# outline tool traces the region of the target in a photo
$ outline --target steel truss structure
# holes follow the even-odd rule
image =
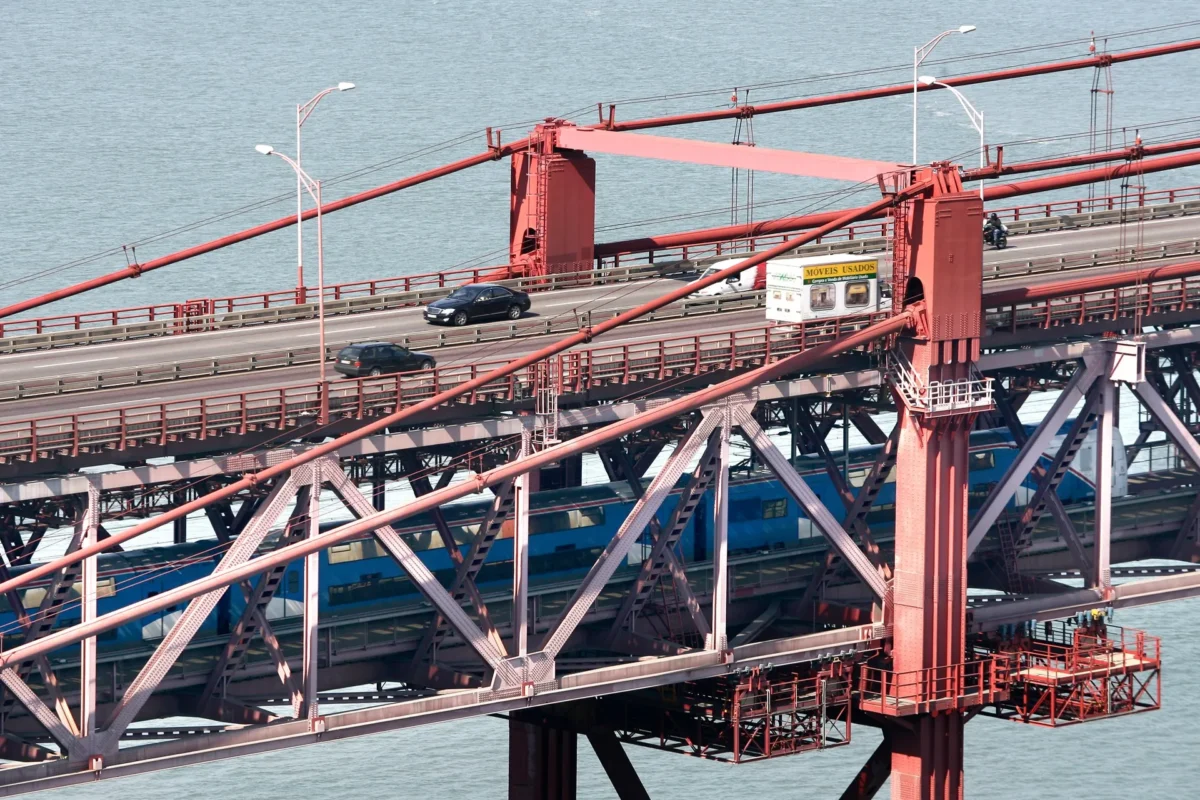
[[[849,744],[851,716],[884,727],[885,739],[844,796],[871,798],[890,773],[895,798],[961,798],[963,727],[978,712],[1052,726],[1158,708],[1161,659],[1155,637],[1088,624],[1031,631],[1025,623],[1200,594],[1200,573],[1183,573],[1115,586],[1114,549],[1131,544],[1114,531],[1113,434],[1119,391],[1132,391],[1153,423],[1136,453],[1158,432],[1200,473],[1194,414],[1200,395],[1192,358],[1200,329],[1181,327],[1200,306],[1196,263],[981,295],[980,196],[966,192],[956,166],[939,164],[905,171],[875,203],[831,215],[801,235],[518,359],[406,397],[404,378],[380,391],[378,413],[366,414],[363,394],[346,418],[365,423],[338,438],[288,449],[2,487],[10,507],[0,529],[7,556],[0,591],[19,614],[19,633],[0,650],[0,756],[30,762],[0,771],[0,796],[483,714],[510,715],[510,796],[573,797],[576,735],[585,734],[623,798],[648,796],[620,747],[623,741],[738,762]],[[699,339],[690,365],[712,385],[639,402],[563,409],[562,399],[594,379],[575,348],[694,291],[738,274],[856,221],[890,214],[905,285],[892,310],[819,330],[771,331],[764,341],[705,363]],[[658,158],[664,142],[628,131],[697,119],[618,123],[611,117],[595,129],[547,121],[527,141],[495,148],[470,163],[513,155],[512,256],[533,276],[577,269],[553,254],[582,235],[565,224],[595,201],[585,188],[594,166],[578,147]],[[565,473],[585,452],[599,455],[609,476],[630,486],[633,506],[583,578],[567,586],[533,587],[529,581],[530,494],[553,467]],[[399,566],[426,604],[382,638],[369,668],[335,649],[338,620],[318,618],[322,550],[368,537]],[[204,511],[218,537],[220,557],[210,574],[99,615],[98,557],[170,522],[184,541],[188,514]],[[822,541],[821,553],[745,556],[729,552],[730,487],[735,445],[784,488]],[[1000,421],[1013,433],[1015,457],[968,521],[969,436],[979,425]],[[174,615],[157,644],[105,685],[98,639],[110,629],[166,613]],[[530,405],[534,415],[471,423],[452,433],[404,428],[502,390]],[[1094,524],[1082,530],[1056,491],[1090,434],[1097,445]],[[1196,155],[1143,160],[987,190],[995,197],[1180,166]],[[838,414],[882,447],[857,486],[825,443]],[[428,513],[453,565],[453,577],[441,582],[394,526]],[[796,452],[810,453],[824,466],[843,507],[830,509],[766,431],[786,423]],[[798,154],[766,156],[804,174],[875,174],[895,166]],[[286,630],[267,614],[288,563],[303,563],[302,611]],[[677,544],[705,495],[712,495],[710,559],[687,565]],[[512,589],[485,596],[477,582],[494,544],[509,530],[513,541]],[[483,495],[489,506],[464,552],[442,513],[448,502]],[[1086,580],[1078,591],[1030,575],[1023,567],[1054,546]],[[150,728],[152,743],[125,749],[137,722],[183,712],[225,723],[191,732]],[[366,676],[405,684],[366,708],[336,712],[333,689],[363,684]],[[892,558],[881,548],[871,511],[882,486],[894,473],[897,493]],[[972,568],[982,566],[1021,600],[971,608],[966,594]],[[758,168],[763,151],[692,144],[689,161]],[[1027,435],[1017,416],[1022,396],[1037,386],[1060,394],[1036,429]],[[244,611],[210,642],[197,636],[225,592],[241,592]],[[29,459],[81,450],[78,429],[47,441],[35,426],[24,446]],[[1172,554],[1196,553],[1197,502],[1193,499],[1170,537]],[[28,564],[50,527],[70,520],[66,554],[45,563]],[[752,560],[783,564],[777,587],[738,583],[738,567]],[[389,478],[407,478],[415,498],[391,509],[382,500]],[[333,498],[352,521],[321,531],[322,497]],[[154,512],[158,515],[121,531],[104,532],[102,521]],[[1005,515],[1011,499],[1032,476],[1035,486],[1019,515]],[[463,443],[511,436],[485,458]],[[1088,59],[1026,69],[1022,75],[1096,65]],[[225,245],[224,241],[138,267],[140,272]],[[1043,344],[1054,337],[1105,331],[1109,339]],[[683,367],[662,357],[648,368],[662,380]],[[882,431],[871,410],[895,409],[895,430]],[[1052,546],[1037,534],[1046,514],[1056,523]],[[137,433],[121,422],[116,449],[126,450]],[[37,581],[47,584],[35,611],[25,604]],[[1200,48],[1192,41],[1135,57]],[[267,711],[263,697],[288,707],[287,717]],[[240,433],[266,423],[241,419]],[[1000,163],[968,178],[1002,173]],[[208,437],[207,418],[190,435]]]

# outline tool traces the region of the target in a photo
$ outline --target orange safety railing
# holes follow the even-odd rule
[[[860,668],[858,681],[859,705],[864,710],[895,716],[930,712],[935,710],[964,709],[991,704],[1006,696],[1012,673],[1012,657],[1002,653],[952,665],[901,672],[876,667],[864,666]]]

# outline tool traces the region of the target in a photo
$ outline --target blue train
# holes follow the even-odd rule
[[[635,500],[625,484],[613,483],[537,493],[531,499],[530,576],[534,583],[568,580],[587,571],[616,532]],[[321,617],[350,616],[416,600],[417,589],[378,543],[369,538],[330,547],[321,554]],[[731,555],[800,549],[822,552],[825,544],[780,483],[768,472],[756,471],[730,482],[729,545]],[[103,614],[211,573],[219,554],[214,539],[103,555],[98,562],[98,612]],[[1007,469],[1017,452],[1011,436],[1005,429],[973,433],[970,455],[971,506],[977,506]],[[428,516],[406,519],[398,530],[445,586],[454,574],[450,557]],[[162,638],[183,610],[178,606],[101,635],[101,647],[125,647]],[[1065,504],[1092,497],[1095,466],[1094,438],[1087,439],[1058,492]],[[512,531],[510,522],[495,543],[476,581],[483,591],[512,584]],[[466,553],[490,501],[477,500],[447,505],[443,510],[459,549]],[[298,616],[302,610],[302,563],[291,563],[266,613],[270,620]],[[679,543],[687,563],[709,558],[711,497],[705,497]],[[843,507],[818,457],[800,457],[795,467],[826,506],[837,512]],[[201,635],[225,633],[243,611],[241,592],[227,592],[201,630]],[[877,498],[869,523],[886,538],[889,534],[895,500],[895,470]],[[879,449],[875,446],[851,450],[848,477],[852,486],[862,486]],[[1114,495],[1126,494],[1126,466],[1117,436]],[[37,610],[48,585],[36,583],[22,590],[25,609]],[[0,624],[9,634],[19,630],[7,598],[0,597]],[[79,620],[78,604],[68,601],[57,627],[72,625]],[[629,557],[631,568],[641,563],[649,544],[645,540]],[[1012,502],[1023,506],[1034,487],[1028,479]],[[665,523],[675,503],[668,499],[658,513]],[[1046,450],[1052,455],[1061,437]],[[331,521],[323,529],[343,524]],[[29,568],[15,568],[14,576]]]

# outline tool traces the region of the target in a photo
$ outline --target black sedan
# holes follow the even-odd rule
[[[349,345],[338,353],[334,366],[335,371],[349,377],[377,376],[386,373],[391,373],[434,369],[436,361],[432,355],[415,351],[387,342],[370,342]]]
[[[531,303],[527,293],[494,284],[470,284],[458,288],[448,296],[430,303],[425,309],[424,316],[427,321],[462,326],[476,320],[502,317],[512,320],[519,319],[523,313],[529,310]]]

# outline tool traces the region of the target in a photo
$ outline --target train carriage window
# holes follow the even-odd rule
[[[983,451],[970,453],[969,471],[974,471],[988,469],[993,469],[995,466],[995,455],[993,451]]]
[[[819,284],[810,286],[810,308],[814,311],[834,309],[836,304],[836,284]]]
[[[329,565],[382,557],[388,555],[383,547],[374,539],[355,541],[338,545],[334,545],[329,548],[328,561]]]
[[[848,481],[853,488],[860,488],[862,487],[871,471],[871,468],[860,468],[849,471],[848,476]],[[893,467],[889,472],[884,482],[893,484],[896,480],[896,471]]]
[[[603,507],[591,507],[549,512],[530,516],[529,522],[531,535],[591,527],[603,524],[605,519],[605,511]]]
[[[787,517],[788,506],[788,502],[786,498],[775,498],[777,499],[764,500],[762,504],[762,519],[775,519]]]
[[[870,284],[866,281],[856,281],[845,284],[845,304],[847,308],[860,307],[865,306],[869,304],[870,290]]]
[[[26,610],[39,608],[47,593],[47,588],[43,587],[35,587],[25,591],[22,597],[22,602]]]

